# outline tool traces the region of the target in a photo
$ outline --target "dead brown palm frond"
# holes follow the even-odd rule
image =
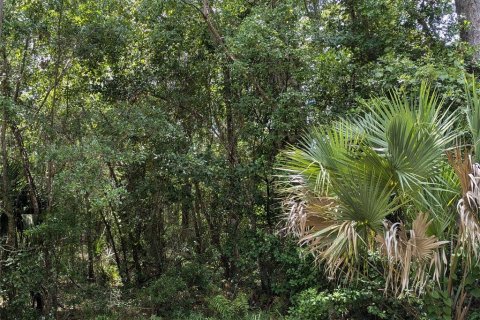
[[[466,194],[469,191],[470,181],[469,175],[471,170],[471,155],[467,151],[463,152],[460,147],[457,147],[447,153],[448,162],[450,163],[459,179],[462,191],[462,194]]]
[[[358,271],[357,264],[359,253],[359,247],[363,244],[363,240],[356,229],[357,222],[351,221],[345,221],[332,220],[325,221],[319,230],[315,232],[310,232],[300,239],[300,243],[307,245],[317,258],[317,262],[324,263],[326,273],[330,279],[334,279],[339,273],[343,272],[346,278],[353,278]]]
[[[466,198],[470,207],[471,211],[475,213],[478,213],[480,206],[480,164],[475,163],[471,165],[471,171],[468,175],[470,179],[470,188],[466,194]]]
[[[283,203],[283,208],[285,208],[287,213],[286,217],[285,226],[283,230],[289,234],[293,235],[298,238],[301,238],[313,232],[320,230],[324,225],[326,221],[331,220],[331,215],[336,206],[333,198],[325,196],[321,197],[311,195],[302,177],[299,175],[290,177],[292,180],[292,185],[296,185],[295,188],[290,188],[290,193],[285,199]]]
[[[458,222],[459,224],[459,233],[458,240],[466,253],[467,265],[471,265],[473,256],[478,261],[480,254],[480,226],[478,218],[478,214],[480,207],[480,165],[477,163],[472,163],[472,155],[466,151],[462,157],[462,153],[458,147],[454,152],[448,156],[450,163],[454,169],[460,181],[462,189],[462,198],[458,201],[457,208],[459,216]]]
[[[352,277],[356,272],[355,264],[358,257],[359,246],[364,243],[356,229],[357,222],[349,220],[347,221],[338,219],[339,204],[337,199],[332,197],[312,195],[308,193],[308,189],[302,181],[300,176],[297,176],[295,182],[297,186],[286,199],[283,205],[287,212],[286,219],[286,224],[284,231],[295,236],[299,239],[299,243],[308,248],[314,255],[318,263],[324,263],[326,272],[329,277],[333,279],[338,273],[343,271],[348,277]]]
[[[380,246],[380,250],[386,257],[386,289],[391,289],[397,296],[409,291],[422,292],[430,278],[438,282],[447,262],[442,246],[449,241],[439,241],[436,236],[427,236],[427,230],[431,222],[426,214],[420,213],[413,222],[411,230],[406,230],[403,224],[399,223],[392,224],[388,222],[385,223],[385,232],[383,236],[379,234],[376,239]],[[413,278],[410,276],[415,273]]]
[[[330,278],[334,278],[335,274],[340,270],[346,270],[348,276],[352,276],[354,273],[351,267],[354,259],[358,254],[358,235],[355,229],[354,222],[336,220],[333,216],[337,206],[335,199],[327,197],[313,197],[308,200],[291,200],[289,205],[290,209],[287,218],[285,231],[296,236],[299,240],[300,244],[308,248],[313,253],[316,258],[318,263],[325,263],[326,272]]]
[[[458,201],[457,209],[459,214],[459,233],[458,240],[461,244],[466,253],[467,265],[471,265],[473,256],[477,261],[479,257],[480,241],[480,227],[478,219],[476,215],[470,208],[470,204],[463,198]]]

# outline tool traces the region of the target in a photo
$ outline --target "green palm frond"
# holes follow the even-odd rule
[[[388,152],[386,155],[398,181],[403,190],[412,189],[426,181],[433,176],[438,171],[444,149],[444,145],[432,134],[420,126],[405,120],[405,118],[399,116],[392,119],[387,129],[386,138],[388,145]]]
[[[430,91],[428,84],[422,84],[417,99],[410,99],[397,91],[393,91],[390,95],[390,99],[376,98],[366,103],[370,113],[355,121],[357,126],[363,126],[366,133],[366,138],[372,149],[389,160],[392,169],[403,191],[407,189],[418,188],[438,173],[444,150],[451,144],[458,135],[453,130],[453,124],[458,120],[458,112],[450,112],[444,108],[444,102],[435,93]]]
[[[477,91],[476,80],[473,77],[472,81],[465,81],[466,85],[465,90],[467,100],[466,115],[468,127],[470,132],[472,136],[472,142],[475,154],[475,161],[480,163],[480,98]]]
[[[422,83],[417,95],[411,98],[399,91],[391,91],[388,97],[374,98],[364,102],[364,105],[369,112],[364,118],[356,122],[365,127],[365,131],[370,133],[371,137],[369,137],[372,142],[374,147],[377,144],[386,148],[388,146],[385,140],[386,129],[393,118],[400,116],[406,121],[421,125],[433,131],[431,133],[436,135],[445,143],[454,139],[457,135],[453,129],[453,125],[458,119],[459,113],[457,110],[451,111],[445,104],[445,99],[439,97],[435,91],[431,89],[427,83]]]
[[[329,126],[312,130],[304,139],[299,147],[292,147],[283,153],[279,167],[286,194],[285,207],[287,211],[287,230],[299,237],[301,243],[309,247],[324,265],[329,276],[336,276],[340,270],[351,276],[361,271],[367,263],[363,260],[369,250],[376,250],[372,239],[382,237],[384,223],[391,226],[384,239],[387,247],[393,250],[397,244],[404,247],[405,258],[415,260],[416,267],[422,268],[421,277],[414,281],[422,289],[430,273],[427,269],[429,258],[436,267],[433,275],[436,280],[441,266],[439,248],[446,243],[438,240],[442,236],[448,236],[455,224],[454,205],[459,186],[457,177],[447,165],[446,152],[459,135],[452,128],[458,118],[458,112],[449,112],[441,98],[431,91],[428,85],[423,84],[414,100],[397,91],[384,98],[376,98],[367,102],[368,113],[355,119],[338,121]],[[404,262],[401,256],[390,256],[392,270],[395,265],[402,265],[403,274],[398,278],[405,282],[410,273],[410,260]],[[401,293],[410,287],[407,281],[397,287]],[[426,216],[418,212],[427,212],[435,219],[428,221]],[[388,223],[389,219],[402,222],[402,228],[397,224]],[[412,230],[407,231],[403,225],[409,226],[413,222]]]
[[[362,138],[354,128],[347,122],[342,121],[331,127],[324,127],[316,128],[304,137],[300,147],[292,147],[283,153],[279,163],[278,169],[283,173],[280,176],[280,181],[284,181],[290,179],[293,175],[297,175],[303,179],[315,192],[322,193],[326,193],[330,174],[339,171],[341,166],[351,157],[353,151],[360,142]]]
[[[352,170],[350,173],[332,180],[332,186],[337,196],[339,205],[338,215],[337,220],[353,221],[357,222],[359,226],[364,226],[377,231],[381,226],[386,216],[395,211],[398,207],[397,201],[392,200],[393,186],[386,183],[385,177],[376,173],[366,166],[358,170]]]
[[[415,207],[422,212],[429,212],[433,218],[429,230],[429,234],[435,235],[439,238],[448,239],[455,228],[457,214],[456,205],[460,197],[461,192],[458,178],[453,168],[449,165],[444,165],[441,170],[440,174],[434,178],[434,181],[430,184],[428,188],[424,188],[423,192],[417,192],[410,197],[415,200]]]

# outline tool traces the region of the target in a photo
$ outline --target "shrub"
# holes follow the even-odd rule
[[[141,294],[143,303],[147,307],[152,308],[155,314],[162,316],[170,316],[177,312],[185,309],[193,303],[193,302],[186,283],[180,276],[165,274],[150,283],[147,287],[143,289]]]
[[[241,319],[247,314],[249,306],[247,297],[244,293],[239,293],[235,299],[231,300],[222,295],[216,295],[211,298],[207,299],[207,305],[214,315],[220,319],[226,319],[224,320],[233,319]]]
[[[363,288],[354,288],[336,289],[332,291],[323,291],[319,292],[316,288],[311,288],[304,291],[294,298],[294,304],[289,311],[288,319],[294,320],[304,320],[349,319],[363,319],[398,319],[398,315],[405,315],[404,305],[410,305],[409,301],[393,300],[384,296],[383,292],[372,286],[367,283]]]

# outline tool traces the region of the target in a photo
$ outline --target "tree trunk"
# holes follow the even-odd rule
[[[135,227],[135,232],[133,231],[129,232],[129,240],[131,244],[131,249],[134,266],[136,275],[136,281],[137,285],[139,285],[143,283],[145,279],[142,266],[140,260],[140,253],[141,249],[140,242],[140,238],[137,227]]]
[[[111,225],[103,211],[99,211],[104,225],[106,230],[106,234],[107,240],[110,244],[111,247],[114,254],[114,258],[119,272],[121,276],[122,281],[123,285],[127,283],[126,276],[124,273],[124,269],[123,269],[118,251],[116,245],[115,240],[113,236],[112,229]]]
[[[188,237],[188,230],[190,225],[190,221],[189,217],[191,210],[192,205],[191,202],[191,197],[192,199],[191,192],[191,183],[187,181],[183,186],[182,189],[182,210],[181,208],[182,214],[182,230],[185,236]]]
[[[467,42],[475,48],[474,60],[478,62],[480,57],[480,51],[477,49],[480,44],[480,0],[455,0],[456,12],[458,16],[459,21],[461,28],[460,36],[462,40]],[[463,24],[468,21],[467,25]]]
[[[36,185],[30,170],[30,162],[27,150],[25,148],[22,135],[18,127],[12,122],[10,125],[18,148],[21,156],[23,167],[25,177],[27,181],[31,203],[35,216],[39,218],[40,210]]]
[[[110,205],[110,207],[112,211],[113,220],[119,236],[121,248],[123,259],[123,266],[125,277],[126,283],[130,283],[130,274],[128,266],[128,257],[127,250],[128,252],[126,239],[122,230],[118,216],[114,209],[112,205]]]
[[[110,207],[113,219],[114,224],[117,230],[120,241],[121,250],[123,258],[123,268],[127,283],[130,283],[130,274],[128,266],[127,241],[121,226],[119,217],[112,203],[109,203],[109,207]],[[116,175],[114,166],[110,162],[106,162],[110,173],[110,176],[116,188],[120,188],[121,185]]]
[[[2,0],[0,0],[0,39],[2,38],[3,30],[3,15],[4,1]]]
[[[87,248],[87,279],[92,282],[95,281],[94,264],[94,246],[93,231],[94,227],[93,220],[93,215],[91,211],[90,203],[87,194],[85,197],[87,224],[86,236]]]
[[[10,192],[10,184],[8,174],[8,155],[6,139],[6,108],[4,105],[4,116],[0,136],[2,152],[2,165],[3,169],[2,176],[2,189],[3,197],[2,197],[4,213],[7,217],[8,221],[7,234],[7,246],[12,247],[16,247],[16,223],[15,218],[13,212],[13,207],[9,196]]]
[[[165,238],[165,217],[162,198],[160,192],[159,192],[156,197],[155,205],[153,209],[153,213],[155,225],[151,224],[152,230],[156,236],[150,240],[154,244],[155,256],[155,262],[157,266],[159,273],[163,273],[166,269],[167,261],[167,255],[166,248],[167,246]]]
[[[201,214],[202,209],[201,211],[202,206],[200,202],[202,201],[200,190],[198,182],[194,184],[195,190],[194,213],[194,220],[195,242],[195,246],[197,254],[199,258],[203,255],[204,250],[203,245],[202,235]]]
[[[12,247],[16,245],[16,224],[13,212],[13,207],[9,197],[10,189],[10,183],[8,175],[8,154],[6,137],[7,131],[7,107],[3,101],[3,121],[0,134],[0,140],[2,152],[2,191],[3,195],[2,199],[4,212],[8,219],[7,236],[7,246]],[[9,92],[8,81],[8,65],[4,45],[2,45],[3,41],[3,16],[4,1],[0,0],[0,48],[3,56],[4,78],[2,84],[2,95],[6,98]]]
[[[87,277],[88,281],[92,282],[95,280],[94,267],[94,251],[92,234],[92,230],[93,226],[89,221],[88,225],[89,225],[86,232],[87,252],[87,258],[88,262],[87,269]]]

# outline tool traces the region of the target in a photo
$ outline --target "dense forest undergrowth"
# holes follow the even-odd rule
[[[476,319],[480,318],[478,251],[479,232],[476,164],[480,107],[475,84],[479,56],[476,47],[480,42],[480,5],[477,0],[364,0],[0,0],[0,319]],[[394,246],[413,260],[401,260]],[[421,256],[419,240],[427,247]]]

